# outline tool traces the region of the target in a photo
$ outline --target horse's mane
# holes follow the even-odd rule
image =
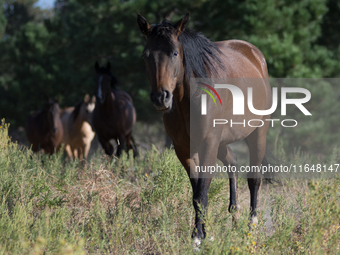
[[[74,110],[73,110],[71,114],[73,118],[74,122],[76,120],[80,112],[80,111],[83,101],[82,101],[76,105]]]
[[[100,67],[97,72],[100,74],[107,75],[109,75],[111,78],[111,84],[110,84],[112,89],[116,89],[116,87],[118,83],[118,81],[114,75],[113,76],[110,70],[109,70],[105,67]]]
[[[195,33],[185,29],[178,37],[178,39],[181,44],[183,49],[184,57],[185,76],[188,80],[192,77],[199,78],[207,78],[214,75],[218,75],[217,71],[214,64],[218,63],[219,67],[224,68],[220,59],[219,54],[223,54],[222,53],[215,44],[200,33]],[[172,50],[174,46],[171,35],[176,32],[176,30],[169,20],[165,20],[160,24],[156,24],[151,27],[150,35],[164,40],[164,42],[168,43]]]

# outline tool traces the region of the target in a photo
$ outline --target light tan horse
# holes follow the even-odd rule
[[[90,98],[89,94],[86,94],[83,101],[74,107],[70,107],[63,110],[61,114],[61,118],[64,130],[63,142],[68,156],[72,159],[78,158],[80,159],[84,158],[85,159],[87,158],[92,141],[95,135],[90,124],[91,122],[91,115],[95,107],[95,97]]]

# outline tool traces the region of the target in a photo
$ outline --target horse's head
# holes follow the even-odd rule
[[[60,119],[60,115],[59,100],[54,101],[50,99],[49,99],[47,103],[45,103],[43,110],[44,114],[46,117],[48,128],[52,133],[56,133],[58,129],[58,123]]]
[[[84,116],[84,120],[85,119],[89,120],[92,113],[95,107],[96,97],[94,96],[93,95],[92,100],[89,95],[90,94],[86,94],[84,98],[84,101],[82,105],[81,112],[82,116]]]
[[[179,35],[184,31],[190,15],[188,13],[173,26],[168,20],[165,20],[160,24],[150,26],[146,19],[139,14],[137,19],[140,29],[147,39],[147,43],[143,52],[143,57],[145,61],[148,75],[151,85],[150,99],[158,111],[165,112],[171,110],[173,103],[173,94],[176,86],[183,83],[184,75],[184,58],[182,46],[178,39]]]
[[[115,78],[111,73],[111,66],[110,62],[108,62],[106,67],[99,67],[99,65],[97,61],[95,64],[96,75],[95,76],[95,89],[94,93],[99,103],[102,104],[104,103],[107,96],[108,94],[109,96],[111,92],[111,88],[114,89],[117,82]]]

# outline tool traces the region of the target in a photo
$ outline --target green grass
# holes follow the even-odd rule
[[[0,254],[189,254],[193,254],[191,235],[194,222],[194,212],[191,199],[192,193],[188,177],[172,149],[159,153],[155,146],[135,161],[125,154],[119,159],[108,160],[99,149],[89,162],[74,162],[66,163],[61,152],[52,156],[37,156],[30,151],[10,142],[7,133],[7,127],[3,124],[0,129]],[[339,179],[302,180],[298,179],[282,180],[282,185],[266,185],[261,186],[259,211],[260,223],[250,231],[248,225],[249,193],[245,179],[239,179],[239,192],[240,214],[236,227],[232,227],[232,216],[228,213],[229,195],[228,179],[217,179],[211,184],[208,212],[206,219],[208,238],[203,243],[199,254],[311,254],[340,253],[339,239],[340,233]],[[304,161],[297,153],[296,162]],[[332,160],[339,159],[338,151]]]

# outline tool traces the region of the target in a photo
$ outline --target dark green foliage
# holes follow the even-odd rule
[[[41,108],[44,100],[49,97],[60,97],[61,107],[74,105],[82,99],[85,93],[93,93],[94,62],[99,61],[103,66],[110,60],[113,73],[119,81],[119,87],[131,94],[136,107],[138,120],[152,122],[161,120],[161,116],[153,109],[149,99],[150,87],[141,55],[145,42],[136,22],[137,13],[141,13],[150,23],[158,23],[168,16],[174,23],[187,12],[191,12],[188,28],[195,31],[200,31],[211,40],[242,39],[250,42],[257,46],[264,54],[268,64],[270,77],[301,77],[338,77],[340,72],[340,57],[338,46],[340,42],[338,12],[340,4],[332,0],[304,0],[300,1],[282,0],[269,0],[261,1],[247,0],[239,1],[233,0],[189,1],[185,0],[139,1],[112,1],[58,0],[52,12],[34,7],[34,0],[4,0],[0,6],[4,9],[0,15],[0,38],[3,33],[0,47],[0,117],[4,117],[16,128],[23,125],[29,113]],[[282,137],[287,145],[301,146],[305,149],[312,144],[318,143],[318,151],[323,151],[328,142],[336,139],[334,127],[338,121],[332,117],[337,111],[336,106],[339,100],[337,85],[331,84],[321,88],[311,87],[313,102],[308,106],[315,110],[313,116],[323,115],[329,105],[332,121],[322,124],[318,117],[308,118],[303,122],[313,131],[308,132],[308,128],[304,128],[282,133]],[[274,140],[279,131],[275,130],[270,136]],[[297,110],[290,113],[292,117],[300,114]],[[325,133],[328,138],[324,139]]]

